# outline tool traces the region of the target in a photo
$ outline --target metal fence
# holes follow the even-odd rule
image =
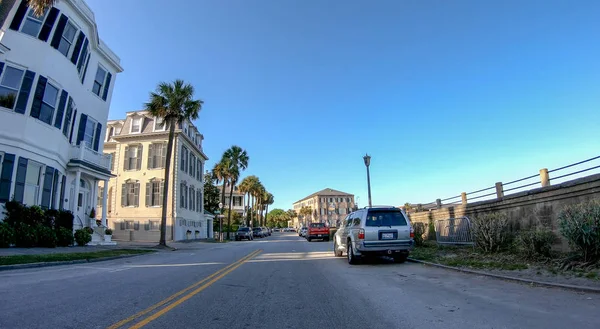
[[[442,220],[437,220],[435,223],[436,238],[438,244],[453,245],[473,245],[474,243],[472,236],[471,223],[468,217],[464,216],[459,218],[450,218]]]
[[[582,177],[600,172],[600,156],[596,156],[591,158],[564,166],[549,170],[545,168],[540,170],[539,173],[511,181],[506,183],[498,182],[493,186],[466,193],[466,192],[450,197],[423,204],[410,204],[419,211],[434,209],[440,208],[444,206],[451,206],[461,204],[466,204],[467,202],[488,200],[501,199],[504,195],[528,190],[533,188],[537,188],[561,183],[568,180]]]

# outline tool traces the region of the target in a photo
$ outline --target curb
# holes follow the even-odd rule
[[[34,268],[46,267],[64,265],[79,264],[86,263],[90,263],[104,261],[141,256],[146,254],[134,254],[130,255],[123,255],[92,259],[85,259],[69,261],[46,262],[30,263],[24,264],[4,265],[0,266],[0,271]]]
[[[408,258],[407,260],[414,263],[418,263],[426,265],[465,273],[478,275],[490,277],[503,280],[535,285],[540,286],[554,288],[560,288],[582,292],[596,293],[600,294],[600,288],[587,287],[583,286],[547,282],[520,278],[478,271],[449,266],[425,261]]]

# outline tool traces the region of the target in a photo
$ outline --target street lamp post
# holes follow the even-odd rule
[[[369,207],[372,207],[371,191],[370,180],[370,171],[369,173],[370,160],[371,158],[367,153],[363,158],[367,170],[367,174],[368,192],[368,201]]]
[[[223,240],[223,235],[222,231],[223,227],[222,225],[223,217],[223,204],[221,201],[219,204],[220,211],[219,218],[219,234],[220,232],[219,241],[222,242]]]

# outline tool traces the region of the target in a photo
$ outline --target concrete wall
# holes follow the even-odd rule
[[[510,220],[510,229],[514,231],[531,228],[540,225],[550,227],[561,239],[560,247],[566,250],[567,244],[558,231],[558,213],[567,206],[589,201],[600,198],[600,174],[597,174],[569,181],[556,185],[539,188],[504,196],[502,199],[459,205],[428,211],[410,213],[409,216],[412,222],[421,222],[427,225],[432,221],[465,216],[470,217],[496,212],[501,212],[507,214]]]

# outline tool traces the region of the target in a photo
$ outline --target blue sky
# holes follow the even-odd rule
[[[204,146],[210,168],[226,148],[236,143],[246,149],[251,160],[246,174],[256,174],[275,197],[275,207],[291,208],[293,202],[326,186],[358,195],[360,207],[367,204],[366,176],[362,156],[367,152],[372,155],[371,171],[373,203],[400,205],[406,202],[423,203],[535,174],[542,168],[554,168],[600,154],[600,84],[599,1],[420,1],[229,0],[171,1],[143,0],[111,1],[86,0],[95,13],[101,38],[120,56],[125,72],[118,75],[109,118],[120,118],[128,111],[140,109],[158,82],[180,78],[192,83],[205,105],[196,123],[205,137]]]

